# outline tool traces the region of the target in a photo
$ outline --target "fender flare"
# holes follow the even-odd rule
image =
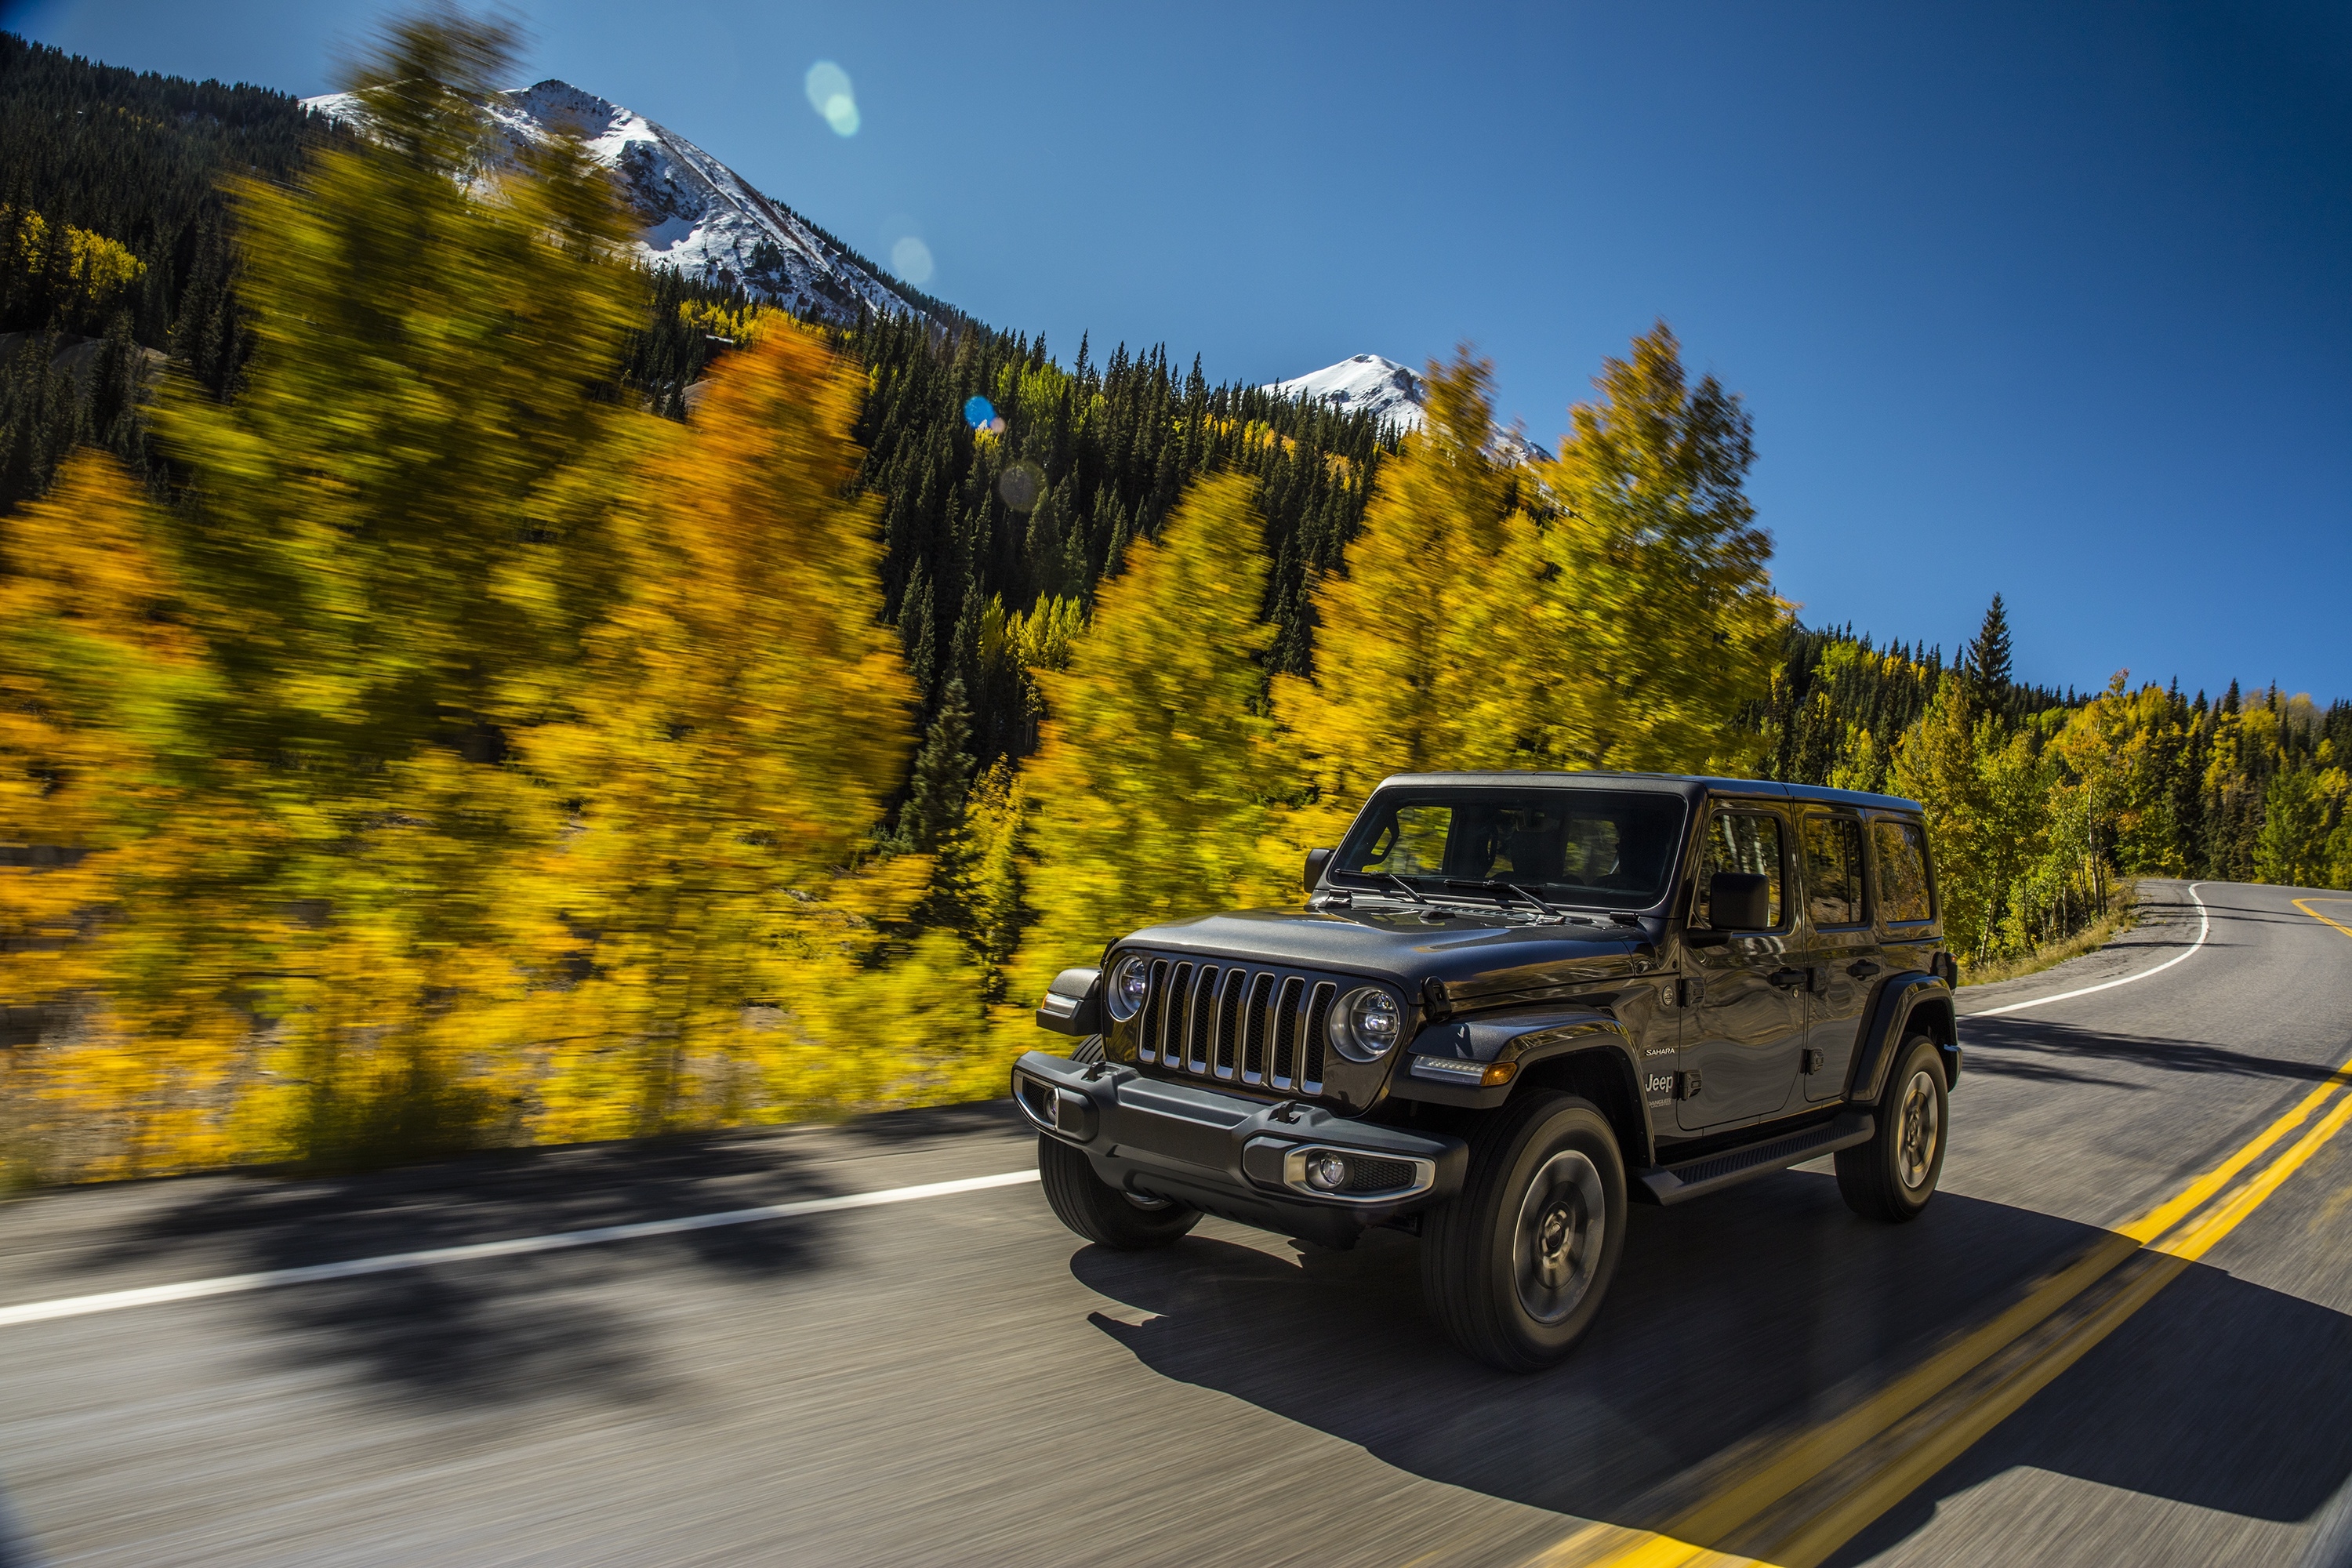
[[[1607,1059],[1622,1081],[1638,1144],[1624,1151],[1630,1165],[1648,1163],[1650,1132],[1641,1089],[1641,1064],[1637,1047],[1627,1026],[1611,1014],[1588,1007],[1519,1010],[1450,1021],[1423,1029],[1400,1057],[1388,1080],[1388,1094],[1392,1098],[1478,1110],[1499,1109],[1537,1064],[1589,1054]],[[1491,1086],[1445,1080],[1414,1066],[1420,1057],[1513,1065],[1515,1071],[1507,1082]]]
[[[1956,1082],[1962,1062],[1957,1037],[1957,1015],[1951,988],[1940,976],[1922,971],[1897,973],[1882,984],[1866,1021],[1861,1047],[1854,1055],[1845,1098],[1851,1104],[1875,1105],[1896,1050],[1916,1017],[1926,1025],[1944,1058],[1947,1085]]]

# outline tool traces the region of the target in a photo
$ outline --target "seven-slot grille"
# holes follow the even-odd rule
[[[1328,1016],[1339,987],[1329,980],[1244,966],[1155,959],[1150,963],[1150,986],[1139,1021],[1138,1059],[1185,1074],[1315,1095],[1323,1089]]]

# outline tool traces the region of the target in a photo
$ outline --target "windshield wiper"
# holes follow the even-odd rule
[[[1599,924],[1556,907],[1525,888],[1511,882],[1496,880],[1449,879],[1445,885],[1449,888],[1478,890],[1496,897],[1498,902],[1503,901],[1503,895],[1508,894],[1532,906],[1544,915],[1562,920],[1575,918],[1585,923]]]
[[[1402,890],[1407,898],[1416,904],[1428,905],[1431,901],[1402,876],[1392,872],[1380,871],[1366,873],[1375,877],[1384,878]]]
[[[1605,921],[1596,920],[1588,922],[1595,924],[1612,924],[1621,927],[1642,929],[1642,916],[1636,912],[1613,909],[1594,905],[1582,905],[1570,908],[1589,910],[1593,914],[1606,917]]]

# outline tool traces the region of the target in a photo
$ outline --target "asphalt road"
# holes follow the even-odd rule
[[[1212,1221],[1169,1253],[1120,1257],[1077,1246],[1032,1184],[26,1321],[9,1305],[1022,1171],[1032,1149],[1001,1106],[679,1144],[546,1152],[342,1181],[180,1180],[42,1194],[0,1210],[0,1564],[719,1563],[1506,1564],[1558,1562],[1593,1521],[1648,1540],[1689,1478],[1857,1406],[2322,1090],[2352,1050],[2352,938],[2297,909],[2296,895],[2352,927],[2352,896],[2204,883],[2208,932],[2180,887],[2149,885],[2147,919],[2115,947],[2054,972],[1962,995],[1972,1014],[2140,973],[2132,984],[1968,1022],[1942,1194],[1917,1225],[1884,1227],[1848,1214],[1823,1167],[1798,1169],[1679,1210],[1636,1209],[1615,1293],[1593,1337],[1568,1366],[1533,1380],[1491,1374],[1444,1348],[1419,1306],[1412,1240],[1387,1234],[1336,1255]],[[1832,1563],[2352,1563],[2352,1133],[2323,1141],[2301,1125],[2301,1159],[2214,1243],[2014,1411],[1835,1550]]]

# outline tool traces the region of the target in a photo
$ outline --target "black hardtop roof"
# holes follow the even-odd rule
[[[1485,771],[1394,774],[1381,781],[1378,788],[1496,785],[1540,788],[1636,787],[1676,794],[1694,803],[1706,794],[1764,797],[1923,814],[1924,807],[1908,798],[1811,784],[1759,780],[1644,773],[1602,772]]]

